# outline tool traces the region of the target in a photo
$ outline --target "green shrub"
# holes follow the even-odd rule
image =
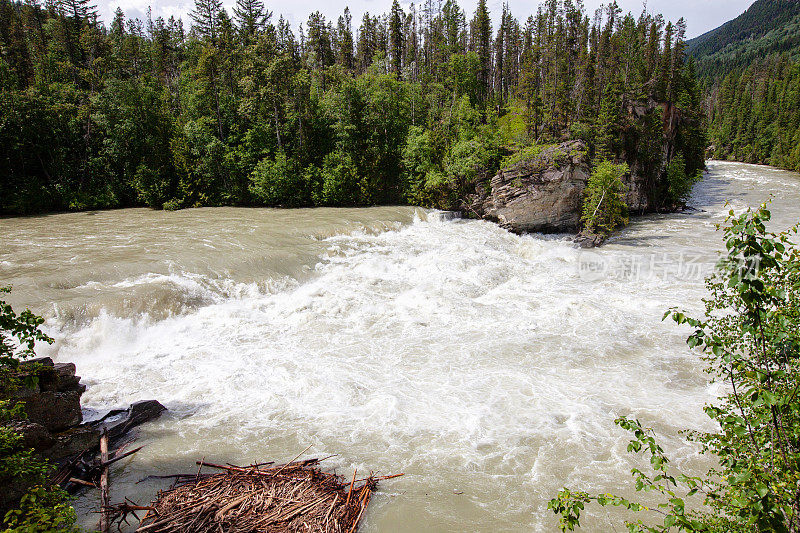
[[[517,103],[508,105],[506,113],[497,119],[497,136],[499,145],[509,147],[516,147],[531,142],[528,138],[525,117],[525,109],[523,103]]]
[[[431,131],[417,126],[412,126],[409,130],[402,152],[402,163],[404,184],[406,199],[409,203],[417,205],[429,205],[431,201],[426,189],[426,175],[437,168],[436,155],[431,136]]]
[[[597,165],[589,179],[584,194],[584,200],[582,212],[582,223],[585,231],[599,235],[609,235],[618,227],[627,225],[628,221],[626,198],[626,189],[621,177],[628,173],[629,169],[627,164],[614,164],[608,161],[603,161]]]
[[[251,174],[249,190],[257,200],[266,205],[297,205],[301,203],[298,193],[304,189],[302,185],[302,177],[296,170],[283,152],[278,152],[273,160],[267,156],[259,162]]]
[[[503,159],[501,164],[501,168],[507,168],[522,161],[534,159],[538,157],[542,151],[554,145],[532,145],[523,148],[511,155]]]
[[[21,436],[5,424],[10,420],[24,418],[23,404],[0,400],[0,486],[4,491],[13,486],[30,486],[17,507],[8,511],[2,521],[5,531],[23,533],[46,532],[58,530],[70,531],[75,521],[75,512],[68,503],[69,496],[58,487],[45,487],[46,476],[51,470],[49,465],[35,457],[32,450],[24,446]],[[26,310],[19,314],[15,313],[10,305],[0,299],[0,382],[3,386],[3,393],[8,394],[20,385],[16,372],[21,360],[34,356],[34,346],[37,341],[52,342],[40,329],[43,319]],[[0,286],[0,294],[9,292],[10,288]]]
[[[702,171],[695,175],[687,175],[685,159],[682,154],[676,154],[668,165],[666,173],[667,187],[667,195],[668,203],[672,205],[682,205],[689,198],[693,185],[701,179]]]
[[[361,192],[357,168],[349,153],[337,150],[325,155],[321,172],[323,181],[322,190],[322,201],[323,205],[338,206],[353,205],[358,204],[361,197]]]
[[[163,203],[162,209],[166,211],[173,211],[180,210],[182,206],[180,200],[174,198]]]

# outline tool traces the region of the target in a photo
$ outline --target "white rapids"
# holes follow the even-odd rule
[[[29,306],[48,317],[47,330],[58,342],[39,348],[40,354],[75,363],[89,388],[83,398],[86,409],[99,411],[143,399],[157,399],[170,409],[163,418],[141,428],[139,442],[147,448],[113,472],[112,497],[145,503],[165,481],[134,483],[148,475],[193,472],[196,459],[236,463],[287,460],[311,443],[310,455],[339,454],[326,462],[342,474],[370,470],[407,475],[381,484],[362,531],[556,531],[557,520],[545,506],[562,486],[631,494],[629,469],[638,462],[625,451],[628,436],[613,424],[618,415],[633,415],[656,429],[677,467],[698,473],[710,464],[678,435],[680,429],[711,429],[701,407],[718,393],[702,372],[702,362],[683,344],[687,331],[660,319],[673,305],[700,314],[703,283],[723,244],[714,228],[731,208],[739,210],[773,196],[774,228],[782,229],[800,220],[800,177],[765,167],[712,162],[705,180],[695,187],[691,212],[638,218],[601,250],[579,251],[566,236],[515,236],[488,222],[455,219],[412,208],[294,210],[208,209],[177,213],[131,210],[0,220],[0,282],[13,283],[12,304]],[[588,512],[586,531],[607,531],[627,515],[606,509]],[[85,526],[94,524],[95,494],[86,494],[77,502]]]

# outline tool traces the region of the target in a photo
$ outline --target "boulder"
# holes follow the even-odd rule
[[[54,364],[52,359],[46,357],[28,361],[19,366],[22,374],[28,373],[36,376],[37,381],[35,386],[23,386],[14,391],[12,395],[13,399],[24,403],[27,420],[40,424],[49,431],[54,432],[63,431],[79,424],[82,420],[80,397],[85,391],[85,385],[80,384],[80,377],[75,375],[75,364],[65,363]]]
[[[487,183],[477,183],[474,194],[467,197],[465,211],[494,222],[515,233],[539,232],[546,233],[561,233],[577,231],[579,227],[584,190],[590,174],[590,165],[586,144],[578,139],[544,149],[536,158],[521,161],[500,171]]]
[[[23,398],[24,408],[28,420],[43,425],[48,431],[55,432],[63,431],[79,424],[82,420],[80,401],[81,392],[75,391],[60,392],[46,391],[41,391]]]
[[[110,411],[98,420],[89,423],[91,426],[99,429],[104,428],[108,431],[109,437],[113,440],[123,435],[132,428],[157,418],[167,409],[156,400],[147,400],[133,403],[128,409],[118,409]]]
[[[580,248],[587,249],[598,247],[602,245],[605,241],[607,237],[605,236],[583,231],[574,238],[574,242],[578,244]]]
[[[36,454],[56,465],[73,461],[87,452],[92,455],[99,445],[102,430],[107,428],[112,444],[134,427],[158,417],[166,408],[158,402],[153,400],[136,402],[127,409],[113,410],[99,420],[83,423],[80,398],[86,387],[80,383],[80,377],[75,375],[76,369],[73,363],[55,363],[48,357],[26,361],[20,365],[17,375],[22,383],[31,383],[30,377],[36,377],[35,385],[17,386],[11,389],[0,388],[0,398],[24,404],[26,419],[6,421],[4,425],[21,436],[25,447],[33,449]],[[23,476],[0,478],[0,518],[10,508],[18,503],[29,487],[30,480]]]

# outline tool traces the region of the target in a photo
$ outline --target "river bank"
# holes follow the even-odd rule
[[[199,456],[216,463],[247,464],[265,457],[287,460],[310,443],[314,454],[349,452],[330,461],[340,474],[350,475],[355,468],[407,474],[374,496],[363,530],[552,531],[554,518],[545,505],[563,484],[625,492],[631,460],[625,450],[626,436],[612,425],[615,414],[633,414],[655,426],[679,466],[698,471],[707,464],[675,436],[680,428],[704,428],[702,405],[717,393],[706,384],[701,365],[683,344],[685,332],[659,319],[671,305],[701,310],[704,270],[711,267],[722,244],[714,228],[729,209],[755,205],[775,193],[774,226],[783,228],[800,219],[800,180],[795,174],[762,167],[712,162],[706,179],[695,187],[691,212],[642,216],[598,251],[581,252],[564,236],[516,236],[486,221],[442,221],[402,207],[355,210],[297,210],[201,209],[171,213],[131,210],[0,220],[10,246],[0,257],[0,274],[16,286],[12,298],[47,317],[47,330],[58,342],[43,352],[58,361],[75,360],[87,384],[86,407],[96,410],[146,397],[158,398],[170,409],[160,420],[141,428],[139,442],[147,445],[132,463],[114,472],[116,497],[143,502],[163,486],[151,480],[135,484],[148,475],[188,471]],[[76,502],[87,526],[96,520],[94,494]],[[618,514],[591,515],[584,525],[602,530]]]

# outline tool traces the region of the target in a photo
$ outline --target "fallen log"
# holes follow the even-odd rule
[[[141,447],[122,453],[124,445],[115,452],[113,457],[97,458],[100,445],[99,439],[65,462],[54,472],[49,481],[49,485],[59,485],[72,493],[88,484],[95,485],[99,480],[103,469],[139,451]],[[98,433],[107,435],[107,444],[112,446],[127,436],[129,431],[140,424],[153,420],[166,410],[159,402],[152,400],[133,403],[128,409],[112,410],[99,419],[84,424],[84,426],[96,429]]]

